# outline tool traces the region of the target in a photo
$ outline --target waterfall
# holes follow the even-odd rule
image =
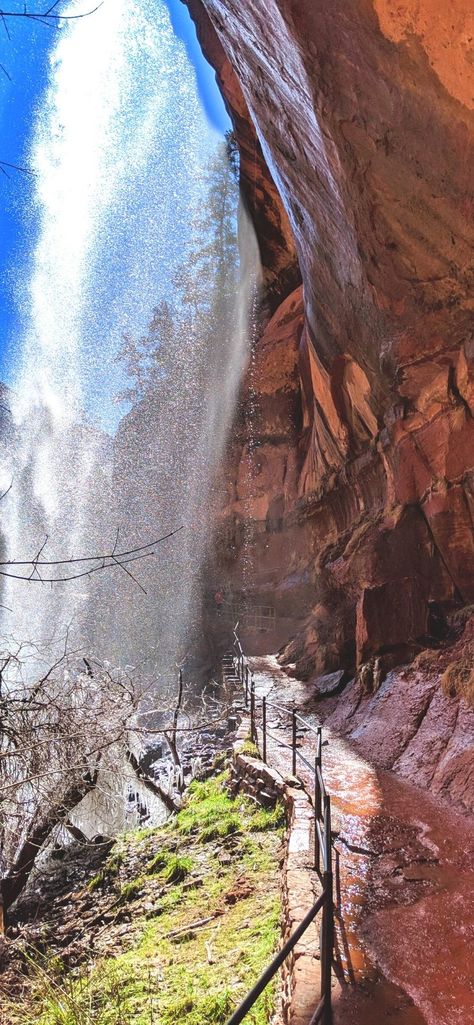
[[[186,248],[190,227],[205,199],[203,170],[217,147],[218,137],[207,123],[198,101],[194,74],[181,43],[174,36],[165,4],[159,0],[115,0],[103,4],[92,16],[63,23],[50,56],[49,85],[35,115],[29,162],[36,172],[33,206],[29,213],[31,257],[22,271],[18,299],[23,327],[15,355],[10,398],[13,427],[2,439],[2,488],[12,487],[1,503],[4,560],[30,560],[39,552],[50,561],[109,551],[118,532],[125,547],[144,543],[183,524],[183,532],[163,544],[157,556],[134,568],[140,587],[118,569],[50,587],[41,583],[33,569],[30,583],[4,578],[1,631],[7,648],[21,643],[46,663],[63,644],[67,629],[71,646],[82,646],[113,662],[147,663],[149,676],[161,687],[186,646],[197,593],[200,566],[210,531],[213,479],[231,422],[247,347],[246,324],[250,283],[244,284],[232,312],[232,332],[214,322],[204,345],[190,332],[175,350],[168,367],[167,396],[152,410],[141,406],[140,437],[134,434],[138,414],[113,402],[126,383],[124,367],[115,361],[124,331],[135,338],[145,335],[158,303],[169,295]],[[252,239],[247,266],[256,272],[256,246]]]

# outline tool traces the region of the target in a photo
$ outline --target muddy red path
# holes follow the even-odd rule
[[[337,925],[336,954],[338,980],[334,990],[334,1025],[465,1025],[474,1025],[474,818],[455,812],[446,804],[388,772],[373,767],[351,744],[324,728],[323,766],[325,781],[332,798],[335,859],[335,894]],[[295,702],[311,725],[320,725],[316,706],[310,704],[308,685],[287,677],[273,657],[251,659],[257,695],[265,695],[279,703]],[[281,744],[288,741],[288,721],[282,713],[268,708],[268,727],[277,739],[269,742],[269,761],[285,774],[291,770],[289,751]],[[303,729],[298,734],[300,749],[309,760],[315,755],[315,735]],[[298,773],[313,791],[310,771],[299,761]]]

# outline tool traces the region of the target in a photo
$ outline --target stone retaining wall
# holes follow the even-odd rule
[[[313,865],[313,810],[309,799],[299,780],[292,777],[284,777],[257,758],[243,753],[242,749],[248,734],[248,723],[240,727],[233,747],[232,776],[235,790],[240,789],[263,806],[270,806],[281,800],[285,808],[287,824],[286,849],[282,870],[283,940],[287,939],[303,919],[321,893],[321,886]],[[320,997],[320,962],[319,939],[320,915],[310,926],[282,968],[282,1017],[285,1025],[308,1025]]]

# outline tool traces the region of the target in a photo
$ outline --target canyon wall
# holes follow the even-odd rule
[[[233,595],[249,593],[254,604],[274,609],[274,643],[292,639],[285,657],[307,673],[365,664],[380,655],[399,663],[425,643],[442,639],[446,612],[474,600],[474,345],[472,299],[474,70],[471,45],[474,34],[470,0],[408,0],[402,5],[372,0],[187,0],[204,50],[214,67],[234,125],[240,150],[243,195],[253,217],[261,247],[264,293],[262,320],[249,365],[227,461],[222,525],[210,578]]]

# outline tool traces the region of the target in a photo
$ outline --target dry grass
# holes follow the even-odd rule
[[[474,705],[474,651],[469,651],[469,653],[448,665],[441,677],[441,686],[445,694],[451,697],[461,697],[470,704]]]

